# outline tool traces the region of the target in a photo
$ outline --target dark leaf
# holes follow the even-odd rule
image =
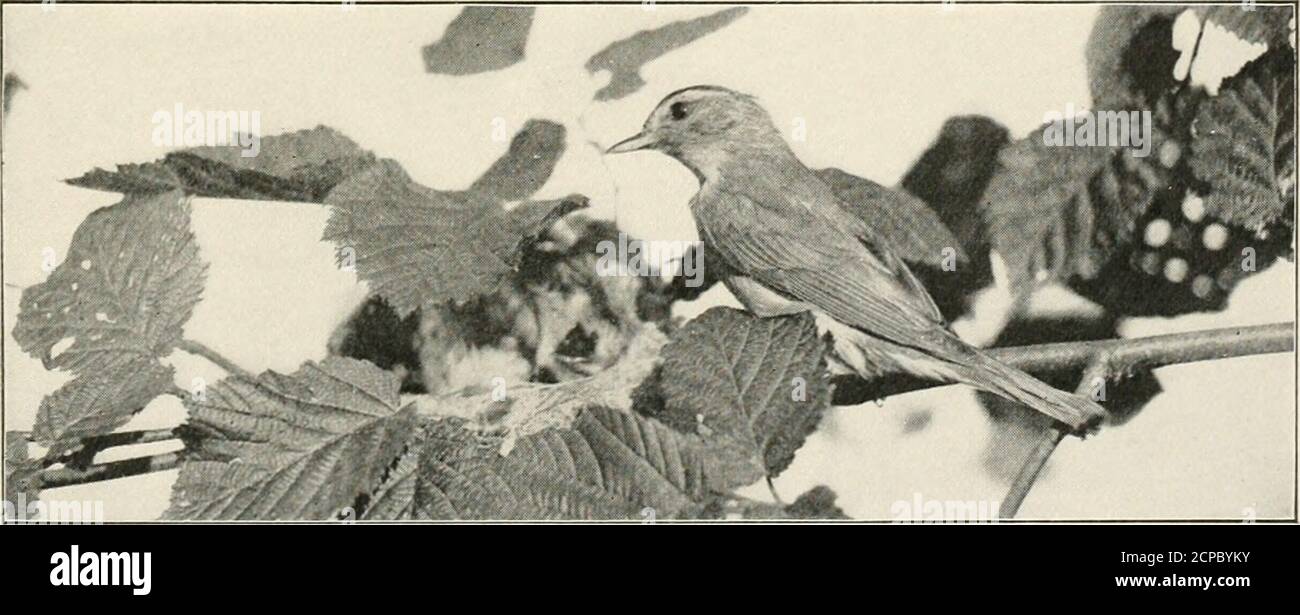
[[[1294,6],[1276,6],[1252,5],[1248,7],[1242,3],[1230,4],[1195,7],[1198,13],[1206,21],[1215,23],[1248,42],[1265,44],[1272,48],[1284,49],[1289,47],[1291,29],[1288,24],[1293,19]]]
[[[981,212],[988,234],[985,241],[1005,259],[1013,287],[1021,291],[1029,289],[1038,281],[1054,278],[1066,279],[1078,273],[1090,277],[1100,265],[1100,259],[1093,249],[1092,236],[1095,226],[1093,205],[1087,198],[1087,183],[1112,161],[1116,151],[1103,147],[1061,147],[1045,145],[1041,130],[1006,147],[1000,155],[1001,169],[990,182],[981,204]]]
[[[785,512],[790,518],[803,519],[849,519],[848,515],[836,504],[837,497],[833,490],[823,485],[817,485],[798,497],[794,502],[787,506]]]
[[[91,213],[74,234],[67,256],[45,282],[24,290],[14,338],[25,351],[41,359],[47,368],[63,368],[86,374],[108,369],[130,356],[159,357],[169,354],[179,340],[184,326],[200,297],[206,271],[190,228],[190,204],[178,191],[148,197],[128,195],[122,202]]]
[[[1181,53],[1173,47],[1172,33],[1174,21],[1180,12],[1189,9],[1185,6],[1148,4],[1139,6],[1105,6],[1100,9],[1089,38],[1085,52],[1093,108],[1104,109],[1151,109],[1155,99],[1175,83],[1172,68]]]
[[[987,259],[988,246],[984,244],[984,235],[978,212],[979,202],[998,167],[998,152],[1010,142],[1008,129],[990,118],[972,115],[953,117],[945,122],[935,140],[902,179],[900,186],[926,203],[952,232],[977,267]],[[980,277],[988,275],[985,270]]]
[[[423,55],[427,72],[448,75],[468,75],[500,70],[517,63],[523,59],[535,9],[531,7],[513,6],[471,6],[465,8],[448,26],[440,40],[423,48]]]
[[[586,64],[586,69],[592,74],[605,69],[612,74],[609,83],[595,94],[595,100],[612,100],[624,97],[635,92],[645,85],[639,71],[643,65],[724,27],[745,14],[748,7],[734,7],[701,17],[673,22],[654,29],[640,31],[630,37],[612,43],[590,58]]]
[[[196,196],[261,200],[321,202],[332,189],[346,178],[375,164],[375,157],[335,130],[320,125],[314,129],[261,138],[257,156],[244,156],[245,149],[239,145],[198,147],[170,153],[160,160],[148,163],[119,165],[116,171],[96,169],[78,178],[67,180],[72,185],[114,192],[147,194],[179,189]]]

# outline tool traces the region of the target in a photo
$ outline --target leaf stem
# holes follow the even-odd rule
[[[182,339],[177,346],[180,349],[206,359],[232,375],[237,375],[250,380],[255,379],[253,375],[205,344],[189,339]]]
[[[1108,357],[1110,368],[1117,373],[1201,361],[1283,352],[1293,352],[1295,348],[1295,323],[1288,322],[1265,325],[1225,328],[1140,338],[1061,343],[987,349],[989,355],[1009,365],[1036,375],[1059,374],[1076,370],[1103,356]],[[855,405],[903,393],[945,385],[945,383],[926,380],[902,374],[886,374],[869,382],[857,376],[839,375],[830,379],[835,388],[832,401],[833,405]]]
[[[1013,519],[1055,449],[1069,432],[1057,426],[1051,426],[1039,435],[1040,439],[1022,465],[999,509],[999,519]],[[1103,357],[1097,357],[1085,370],[1076,388],[1076,394],[1085,395],[1090,391],[1093,382],[1098,378],[1107,379],[1110,373],[1109,360]]]
[[[184,456],[183,450],[154,455],[127,459],[91,465],[84,468],[67,467],[55,469],[48,469],[36,475],[37,489],[47,489],[115,479],[174,469],[179,466]]]
[[[113,447],[169,441],[178,438],[174,428],[145,430],[111,433],[82,439],[82,447],[57,458],[47,459],[42,463],[46,468],[59,462],[71,466],[84,468],[90,466],[94,456],[103,451]],[[30,434],[19,432],[25,437],[30,440]]]

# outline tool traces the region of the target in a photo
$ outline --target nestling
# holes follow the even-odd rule
[[[689,204],[702,239],[725,263],[725,284],[748,310],[763,318],[811,310],[821,327],[833,334],[835,359],[850,370],[866,376],[882,366],[936,381],[965,383],[1024,404],[1080,431],[1104,416],[1105,410],[1094,401],[1058,390],[1021,371],[1001,363],[955,337],[929,295],[907,266],[866,223],[850,212],[833,191],[797,158],[754,97],[717,86],[695,86],[669,94],[651,113],[642,132],[611,147],[608,154],[653,148],[678,160],[697,176],[701,188]]]

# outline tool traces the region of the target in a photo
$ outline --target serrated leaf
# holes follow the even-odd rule
[[[530,204],[508,212],[495,203],[481,203],[463,194],[437,191],[415,183],[395,161],[385,160],[337,187],[326,202],[334,206],[323,238],[337,243],[341,262],[354,257],[358,274],[404,316],[418,308],[434,308],[449,302],[462,302],[496,291],[517,266],[520,251],[554,220],[587,204],[583,196]]]
[[[500,70],[519,62],[524,58],[527,40],[535,9],[531,7],[511,6],[471,6],[465,8],[447,27],[440,40],[422,49],[427,73],[461,76]]]
[[[124,355],[119,359],[95,371],[82,374],[46,397],[40,406],[32,433],[34,439],[50,447],[50,457],[79,447],[81,438],[109,433],[121,426],[153,399],[172,388],[174,369],[161,364],[156,359],[139,355]]]
[[[1294,66],[1293,55],[1288,51],[1270,52],[1249,64],[1238,74],[1224,81],[1217,96],[1208,99],[1199,106],[1192,133],[1190,166],[1196,177],[1209,183],[1212,191],[1204,201],[1211,214],[1232,224],[1250,229],[1258,229],[1279,219],[1293,199],[1295,182]]]
[[[1267,6],[1253,5],[1248,8],[1242,3],[1230,5],[1199,6],[1194,9],[1206,21],[1215,23],[1246,41],[1252,43],[1262,43],[1272,47],[1287,47],[1290,36],[1289,23],[1293,17],[1294,8],[1290,6]]]
[[[128,195],[122,202],[93,212],[82,223],[74,235],[66,257],[45,282],[24,290],[14,337],[23,350],[41,359],[48,369],[61,368],[83,373],[107,369],[126,356],[160,357],[169,354],[181,337],[182,330],[201,294],[206,270],[189,226],[190,204],[178,191],[148,197]]]
[[[987,234],[986,241],[1005,260],[1013,288],[1021,292],[1033,287],[1036,282],[1048,279],[1068,279],[1076,274],[1089,277],[1099,269],[1101,257],[1095,253],[1092,241],[1096,225],[1094,208],[1088,197],[1088,183],[1111,162],[1116,152],[1115,148],[1082,146],[1074,147],[1046,145],[1041,129],[1003,149],[999,156],[1001,168],[990,181],[980,208]]]
[[[829,400],[825,374],[824,344],[810,315],[762,319],[740,310],[716,306],[680,329],[661,353],[663,361],[657,380],[660,408],[643,403],[638,409],[685,433],[697,433],[725,467],[732,487],[749,484],[765,476],[777,476],[787,467],[808,434],[814,430]]]
[[[324,519],[353,504],[358,497],[375,489],[414,431],[414,411],[400,407],[399,380],[393,375],[363,361],[332,357],[320,363],[309,362],[291,376],[268,371],[255,379],[232,375],[205,390],[204,398],[185,401],[190,413],[189,426],[204,437],[192,457],[183,462],[166,517],[176,519]]]
[[[588,72],[593,74],[605,69],[611,73],[609,83],[596,93],[595,100],[615,100],[634,93],[646,84],[639,73],[642,65],[724,27],[748,12],[748,7],[734,7],[697,18],[672,22],[654,29],[642,30],[631,36],[612,43],[590,58],[585,65]]]
[[[346,178],[374,164],[375,157],[342,134],[324,125],[312,129],[261,138],[256,156],[245,156],[241,145],[196,147],[170,153],[160,160],[148,163],[119,165],[116,171],[95,169],[80,177],[68,180],[69,184],[94,189],[126,193],[150,194],[178,189],[192,195],[205,197],[308,202],[321,202],[334,187]]]
[[[385,514],[377,518],[462,519],[642,519],[646,507],[662,518],[694,516],[708,493],[719,486],[700,438],[677,432],[657,421],[608,408],[592,407],[580,411],[569,426],[549,428],[520,438],[503,457],[494,441],[484,441],[460,419],[446,418],[427,426],[418,468],[395,476],[375,501]]]

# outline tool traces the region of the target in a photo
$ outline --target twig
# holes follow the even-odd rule
[[[1087,395],[1098,378],[1107,383],[1117,375],[1140,369],[1189,362],[1280,352],[1294,352],[1293,322],[1263,326],[1223,329],[1137,339],[1100,342],[1056,344],[1037,346],[1036,366],[1046,371],[1066,365],[1076,358],[1084,358],[1088,364],[1077,386],[1076,394]],[[1020,469],[1000,507],[999,516],[1004,519],[1014,518],[1047,461],[1068,432],[1055,426],[1046,430]]]
[[[254,379],[254,376],[225,357],[213,349],[199,342],[187,339],[182,339],[177,346],[180,349],[190,353],[204,358],[220,367],[230,374],[237,375],[250,379]]]
[[[1218,329],[1131,339],[1121,339],[1087,342],[1074,342],[988,349],[988,354],[1009,365],[1039,376],[1065,373],[1080,369],[1101,355],[1109,357],[1111,368],[1121,373],[1191,362],[1282,352],[1293,352],[1295,347],[1294,323],[1278,323],[1267,325]],[[830,379],[835,388],[832,403],[836,405],[855,405],[902,393],[935,387],[944,384],[904,375],[886,375],[868,382],[856,376],[837,376]]]
[[[174,428],[158,429],[111,433],[98,436],[89,437],[82,440],[82,447],[76,450],[55,458],[46,459],[43,464],[46,468],[59,462],[71,466],[84,468],[89,466],[93,460],[94,456],[103,451],[114,447],[167,441],[178,438]],[[25,437],[30,440],[30,434],[19,432]]]
[[[37,489],[47,489],[108,480],[168,470],[178,467],[184,455],[184,450],[154,455],[115,461],[92,465],[85,468],[75,468],[67,467],[43,471],[35,476]]]
[[[1022,465],[1011,485],[1008,494],[1003,500],[999,508],[999,518],[1004,519],[1014,518],[1049,458],[1068,432],[1053,424],[1039,435],[1040,439]],[[1087,395],[1093,384],[1098,378],[1106,379],[1110,371],[1108,359],[1098,356],[1085,370],[1076,388],[1076,394]]]

